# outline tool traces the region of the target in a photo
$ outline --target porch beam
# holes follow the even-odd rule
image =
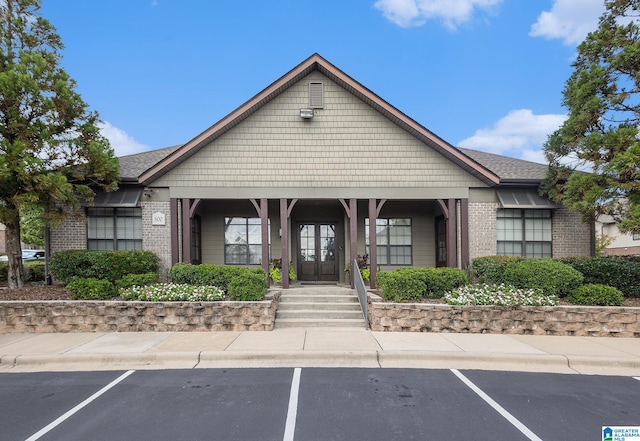
[[[447,200],[447,206],[448,216],[446,222],[446,235],[447,267],[457,267],[457,230],[456,207],[456,199],[451,198]]]
[[[202,199],[194,199],[191,205],[190,210],[190,217],[193,218],[198,207],[202,201]]]
[[[469,242],[469,200],[466,198],[460,200],[460,218],[461,240],[461,269],[467,269],[470,265]]]
[[[445,219],[449,218],[448,217],[448,210],[447,205],[444,200],[440,199],[437,199],[437,202],[440,207],[441,210]]]
[[[178,198],[170,198],[170,214],[171,248],[171,260],[172,266],[180,261],[179,238],[179,232],[178,228],[179,224],[178,203]]]

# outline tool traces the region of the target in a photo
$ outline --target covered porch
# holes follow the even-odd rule
[[[414,266],[418,267],[441,266],[466,268],[469,264],[468,198],[429,199],[324,198],[262,198],[228,199],[170,198],[170,204],[172,265],[179,262],[230,265],[260,266],[268,273],[272,259],[282,259],[281,284],[286,290],[291,285],[286,262],[291,262],[298,280],[312,282],[338,282],[353,285],[353,272],[347,270],[359,256],[367,255],[370,272],[369,285],[374,288],[378,270]]]

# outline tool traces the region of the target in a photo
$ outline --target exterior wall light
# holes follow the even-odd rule
[[[303,108],[301,109],[300,110],[300,117],[304,119],[309,119],[313,118],[314,114],[314,110],[310,108]]]

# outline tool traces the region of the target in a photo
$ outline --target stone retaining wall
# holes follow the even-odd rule
[[[371,331],[387,331],[481,333],[585,336],[612,337],[640,337],[640,308],[600,307],[567,306],[539,307],[457,306],[438,304],[414,303],[388,303],[373,301],[370,296],[368,308]]]
[[[270,299],[257,302],[156,302],[120,301],[0,301],[0,333],[93,332],[180,331],[264,331],[273,330],[279,294],[274,294]]]

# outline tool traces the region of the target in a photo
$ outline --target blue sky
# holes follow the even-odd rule
[[[119,156],[185,143],[245,102],[309,56],[316,52],[403,112],[453,145],[542,162],[542,144],[565,118],[561,92],[571,72],[577,44],[595,27],[604,8],[604,0],[292,0],[265,1],[167,0],[42,0],[41,15],[55,25],[65,45],[62,65],[78,84],[77,89],[92,109],[98,111],[104,123],[103,131]]]

